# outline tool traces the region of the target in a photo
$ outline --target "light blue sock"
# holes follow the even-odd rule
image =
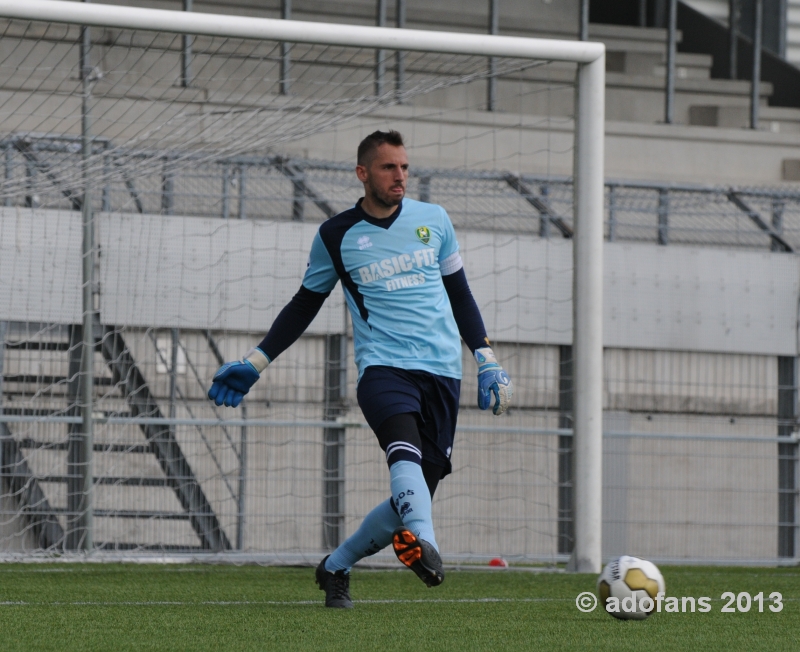
[[[393,464],[390,469],[392,495],[396,507],[404,526],[420,538],[428,542],[438,551],[438,546],[435,539],[432,521],[431,507],[432,503],[430,494],[422,472],[421,465],[404,459]]]
[[[344,542],[330,555],[325,564],[325,569],[332,573],[342,569],[349,573],[352,566],[359,560],[376,553],[390,544],[393,531],[404,524],[391,507],[391,499],[383,502],[376,507],[365,517],[357,531]]]

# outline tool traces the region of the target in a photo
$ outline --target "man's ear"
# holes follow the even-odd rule
[[[366,182],[368,176],[368,172],[365,166],[357,165],[356,168],[356,173],[357,177],[362,183]]]

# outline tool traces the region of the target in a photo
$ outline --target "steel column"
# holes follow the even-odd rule
[[[419,178],[418,185],[418,193],[419,201],[429,203],[430,199],[431,176],[424,176]]]
[[[170,156],[166,156],[163,160],[162,171],[162,187],[161,206],[162,214],[166,215],[170,215],[174,214],[174,173],[172,169]]]
[[[92,152],[90,104],[91,99],[92,68],[90,59],[91,49],[91,30],[85,25],[81,28],[80,71],[82,86],[82,164],[83,186],[82,213],[83,231],[82,254],[83,261],[82,272],[82,310],[83,318],[80,369],[81,387],[82,434],[80,440],[75,442],[73,464],[78,475],[76,490],[80,491],[80,500],[76,505],[78,512],[75,516],[75,548],[90,551],[93,547],[93,517],[92,513],[93,475],[92,467],[93,445],[93,423],[94,353],[95,344],[94,331],[95,302],[94,283],[95,250],[94,218],[92,205],[90,160]]]
[[[497,61],[495,57],[489,57],[488,62],[489,70],[489,74],[487,82],[487,111],[495,111],[497,99],[497,80],[496,75],[497,65]],[[499,34],[499,0],[489,0],[489,10],[488,31],[490,35],[495,35]]]
[[[86,443],[83,423],[68,424],[67,457],[67,506],[66,521],[67,527],[65,543],[66,550],[81,550],[85,548],[86,525],[81,517],[86,509],[86,497],[84,481],[86,466]],[[85,377],[82,373],[83,343],[83,326],[73,325],[70,330],[67,394],[68,407],[66,412],[71,416],[81,416],[81,399],[84,394]]]
[[[175,328],[171,328],[171,350],[169,376],[169,419],[176,419],[176,403],[177,381],[178,347],[179,349],[179,331]],[[173,438],[175,435],[174,426],[170,426]]]
[[[4,364],[5,344],[8,327],[8,321],[0,321],[0,416],[3,416],[4,390],[3,386],[4,378]],[[0,442],[0,475],[4,467],[4,448]],[[2,486],[0,484],[0,490],[2,490]]]
[[[247,466],[247,443],[248,417],[247,404],[245,401],[241,406],[241,417],[239,451],[238,457],[239,461],[239,475],[237,493],[237,515],[236,550],[244,550],[245,544],[246,514],[246,488]],[[225,364],[224,358],[210,330],[206,330],[204,334],[212,354],[219,365]],[[190,360],[187,355],[187,363]]]
[[[405,81],[405,63],[406,55],[404,51],[398,50],[395,54],[396,67],[395,78],[395,83],[396,101],[401,104]],[[406,27],[407,0],[396,0],[396,27],[402,29]]]
[[[772,228],[775,233],[781,236],[783,235],[783,213],[785,204],[782,200],[773,198],[772,203]],[[771,250],[777,252],[785,251],[785,249],[781,243],[773,238],[771,240]]]
[[[786,58],[788,18],[788,0],[779,0],[778,15],[778,41],[777,54],[784,59]]]
[[[608,241],[613,243],[616,239],[617,224],[616,211],[616,186],[609,186],[609,197],[608,230]]]
[[[542,202],[544,206],[548,207],[545,211],[540,211],[540,226],[539,233],[540,237],[546,239],[550,237],[551,216],[549,211],[549,207],[547,200],[549,193],[549,186],[544,185],[540,188],[541,192]]]
[[[381,97],[384,92],[384,85],[386,69],[386,50],[377,48],[375,56],[375,78],[374,85],[376,97]],[[377,27],[385,27],[387,22],[387,0],[377,0],[376,15],[376,23]]]
[[[794,442],[778,443],[778,556],[784,558],[793,558],[797,554],[798,520],[798,443]],[[798,359],[794,357],[778,357],[778,436],[789,439],[794,436],[798,418]]]
[[[283,95],[289,95],[291,87],[291,45],[286,42],[281,42],[280,46],[281,52],[280,77],[280,93]],[[291,19],[291,15],[292,9],[291,4],[291,0],[281,0],[281,19],[286,20]]]
[[[231,174],[231,166],[227,163],[223,165],[222,186],[221,211],[223,219],[228,219],[230,212],[230,196]]]
[[[737,79],[738,75],[738,36],[740,20],[740,0],[729,0],[729,77],[733,80]]]
[[[323,502],[322,543],[324,549],[333,550],[344,540],[344,494],[345,430],[341,427],[330,427],[323,430]],[[333,421],[344,412],[344,400],[346,396],[346,336],[338,334],[326,335],[325,404],[324,420]]]
[[[193,36],[188,34],[182,34],[182,41],[181,64],[181,86],[189,88],[192,84],[191,64],[192,56],[192,52]],[[190,13],[193,9],[193,0],[183,0],[183,10]]]
[[[668,125],[674,123],[675,85],[675,65],[677,41],[677,0],[669,0],[668,15],[668,31],[666,65],[665,117],[665,121]]]
[[[238,165],[238,179],[239,183],[238,194],[238,219],[246,219],[246,210],[245,206],[246,202],[245,190],[246,178],[246,172],[247,166],[243,165]]]
[[[102,189],[101,212],[111,212],[111,191],[109,179],[110,177],[111,164],[110,155],[104,152],[103,157],[103,177],[105,181]],[[111,144],[107,141],[103,146],[104,150],[108,150]]]
[[[558,440],[558,554],[570,554],[573,549],[575,537],[574,528],[574,498],[573,437],[569,435],[559,435]],[[574,395],[573,386],[573,358],[571,345],[559,346],[559,429],[572,429],[573,425]]]
[[[751,84],[750,111],[750,129],[758,129],[759,116],[761,61],[763,22],[763,0],[754,0],[754,7],[753,57]]]
[[[580,17],[579,40],[586,41],[589,39],[589,12],[590,6],[589,0],[581,0],[580,11]]]
[[[25,206],[29,208],[33,208],[37,207],[39,203],[36,195],[35,194],[35,182],[37,171],[35,163],[27,156],[25,159],[26,187],[27,190],[25,200]]]
[[[305,184],[302,171],[300,170],[295,170],[296,174],[292,178],[293,194],[292,217],[292,221],[304,221],[305,196]]]
[[[243,424],[240,428],[239,465],[239,477],[237,495],[237,513],[236,549],[240,551],[244,550],[245,543],[246,509],[245,499],[246,491],[247,447],[247,426]],[[242,420],[247,421],[247,406],[245,402],[241,407]]]
[[[659,245],[667,245],[669,240],[669,193],[667,189],[663,188],[658,191],[658,210],[657,214],[658,220],[658,233],[657,240]]]
[[[5,152],[4,156],[5,162],[5,178],[6,182],[10,182],[13,178],[13,164],[14,166],[13,156],[14,148],[9,142],[5,147]],[[13,200],[11,195],[7,194],[4,200],[4,204],[7,208],[13,205]]]

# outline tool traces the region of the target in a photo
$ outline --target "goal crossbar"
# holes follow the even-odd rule
[[[573,62],[578,63],[574,143],[574,226],[573,325],[574,454],[575,544],[570,569],[582,572],[599,572],[601,567],[602,487],[602,376],[604,139],[605,47],[600,43],[348,25],[200,13],[49,0],[0,0],[0,18],[51,22],[131,30],[144,30],[209,36],[393,50],[424,51],[450,54]]]
[[[350,25],[189,12],[51,0],[0,0],[0,16],[7,18],[47,21],[90,26],[159,31],[186,34],[384,49],[434,52],[467,55],[477,55],[591,63],[604,55],[605,47],[602,43],[502,36]]]

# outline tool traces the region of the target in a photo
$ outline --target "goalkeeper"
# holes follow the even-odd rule
[[[396,556],[429,587],[442,584],[444,574],[431,516],[431,500],[440,480],[451,472],[451,457],[459,403],[461,370],[461,337],[473,353],[478,365],[478,406],[499,415],[509,407],[513,384],[492,353],[480,313],[467,283],[452,222],[442,207],[405,198],[409,164],[402,137],[397,131],[375,131],[359,144],[356,173],[364,188],[364,197],[353,207],[323,222],[313,241],[308,264],[300,289],[278,316],[263,341],[240,361],[224,364],[215,375],[208,397],[220,405],[237,407],[264,370],[306,330],[339,280],[342,284],[353,324],[355,360],[359,371],[357,400],[385,455],[390,472],[391,497],[374,508],[351,537],[321,561],[316,571],[316,581],[326,594],[326,607],[350,608],[349,573],[354,563],[392,544]]]

